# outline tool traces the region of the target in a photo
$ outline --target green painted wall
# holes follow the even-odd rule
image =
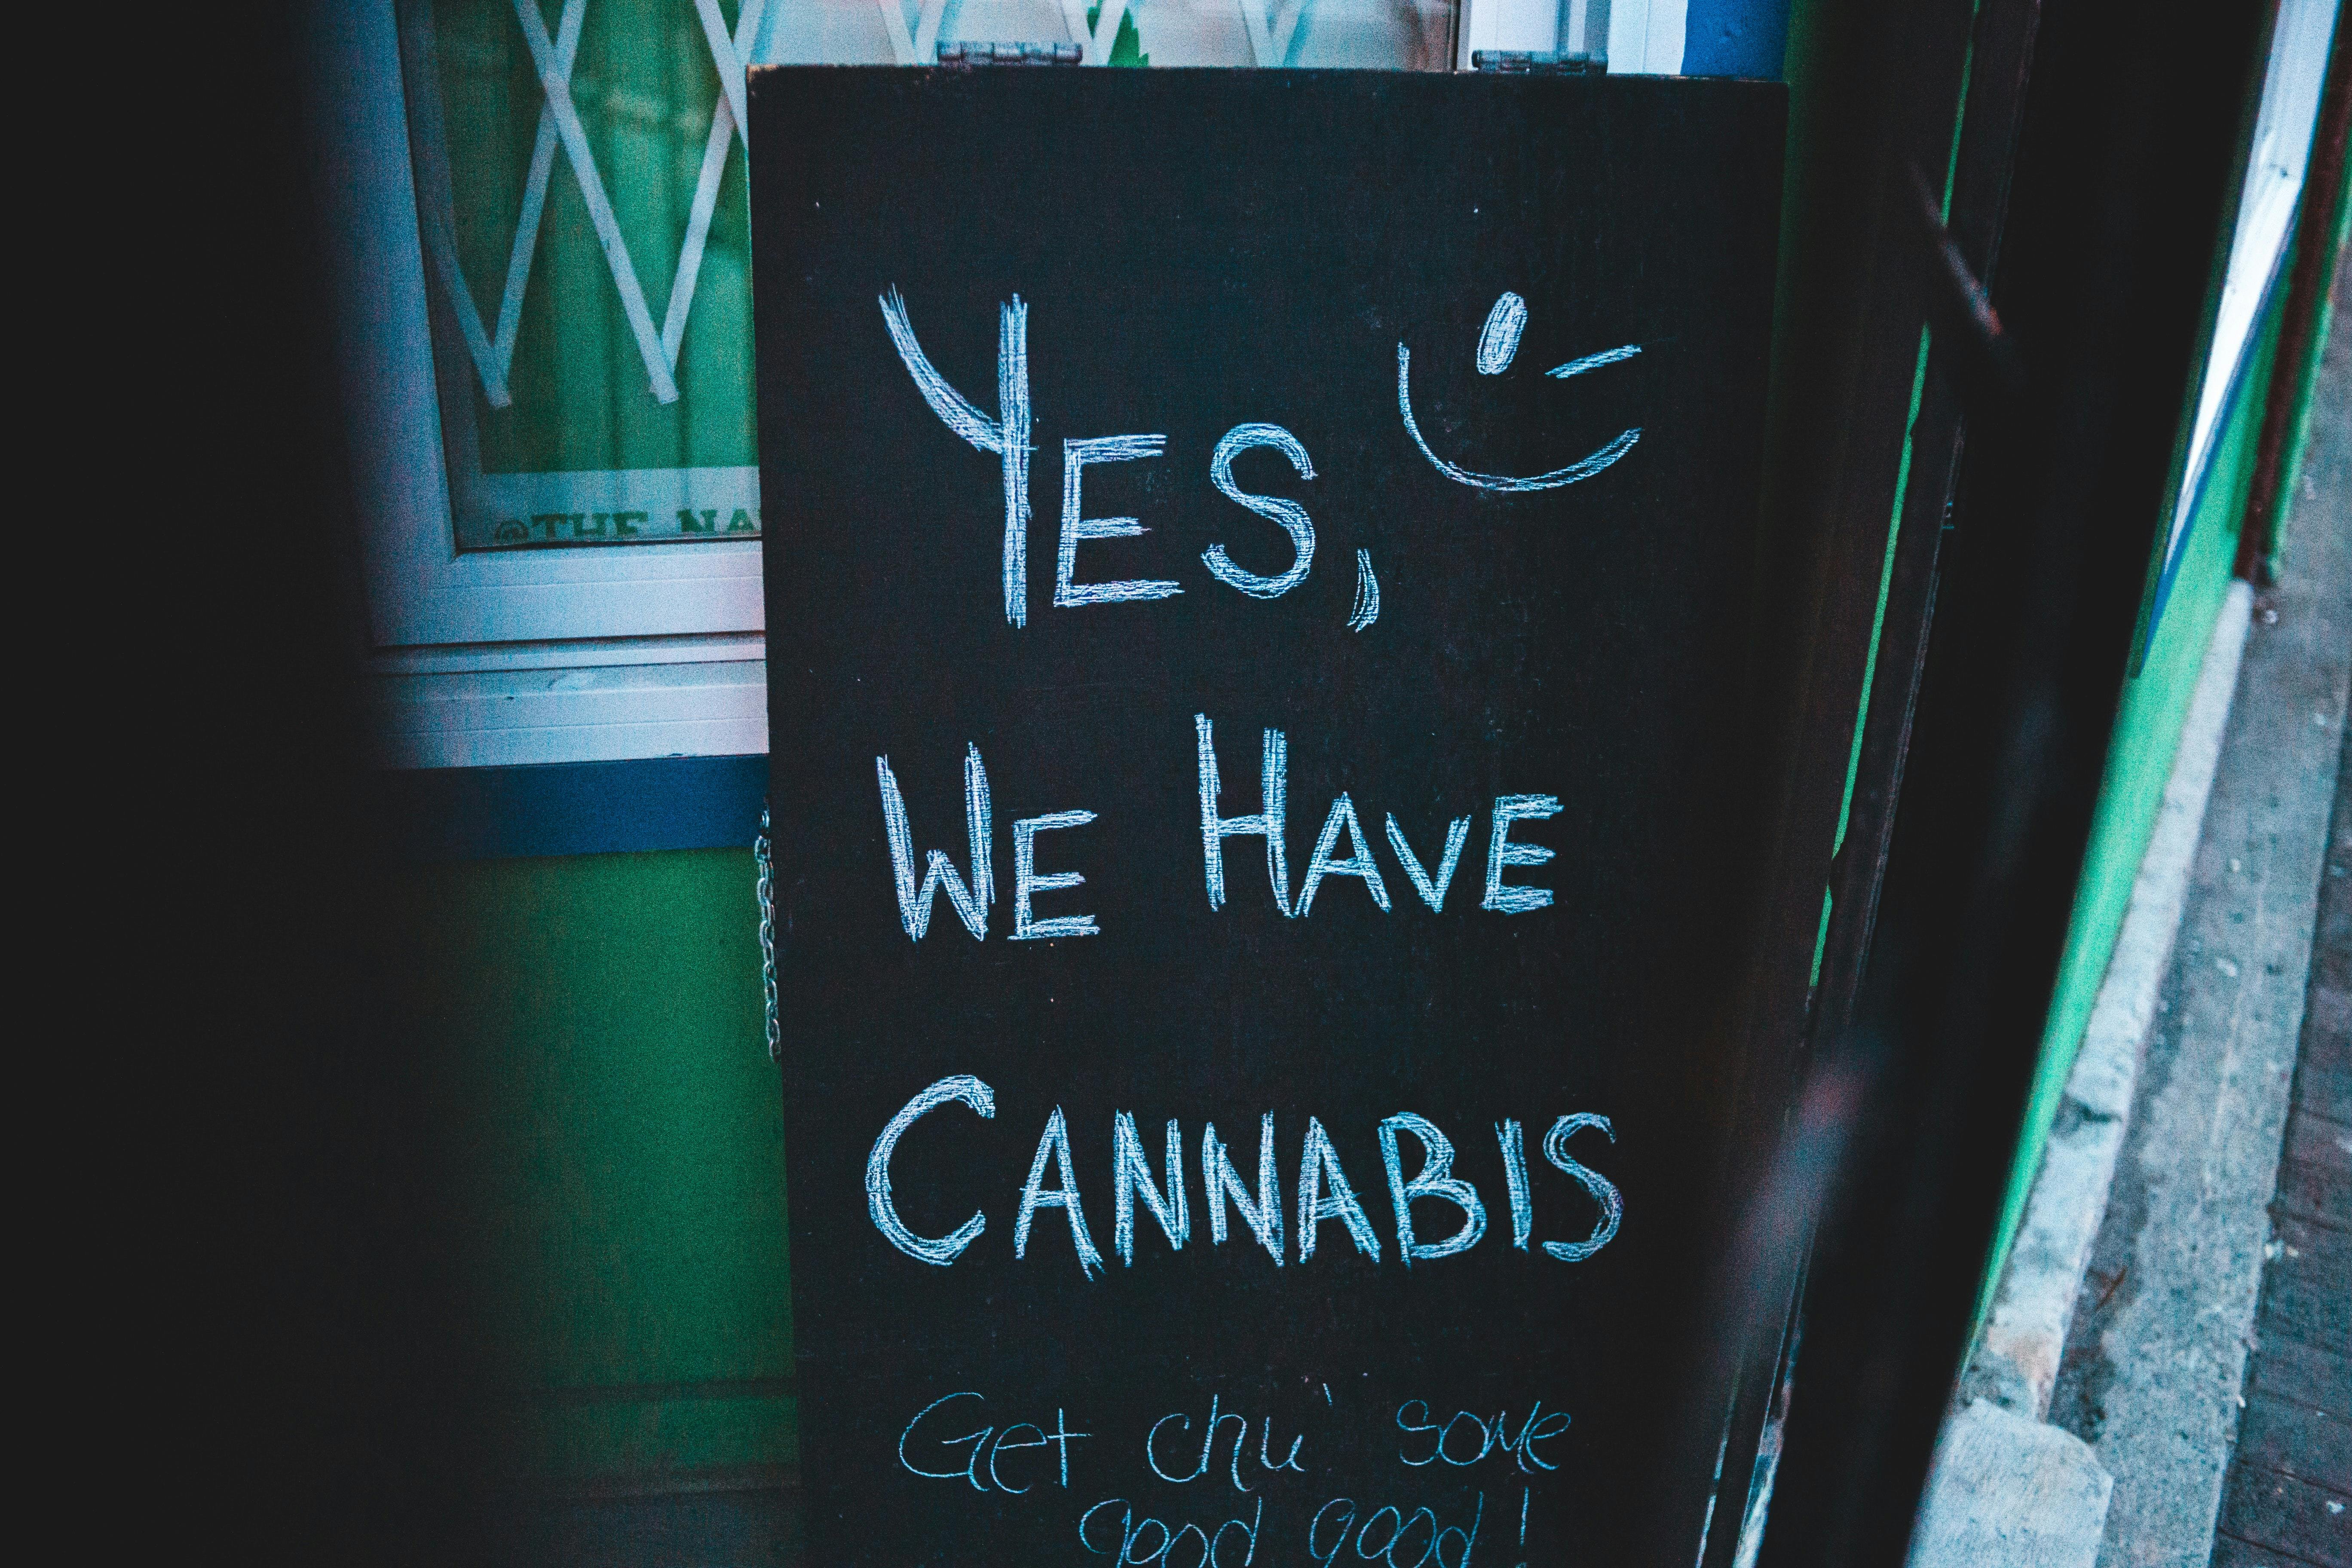
[[[404,1034],[426,1052],[440,1169],[456,1211],[450,1228],[488,1394],[498,1468],[530,1478],[575,1480],[652,1471],[791,1463],[794,1456],[781,1102],[763,1040],[751,855],[742,849],[464,863],[404,870],[392,887],[387,960],[415,1016]]]
[[[2015,1235],[2121,925],[2139,867],[2158,815],[2183,722],[2230,583],[2276,344],[2279,312],[2273,309],[2254,345],[2240,392],[2211,459],[2210,473],[2169,600],[2139,673],[2126,680],[2020,1143],[1978,1305],[1981,1323]]]

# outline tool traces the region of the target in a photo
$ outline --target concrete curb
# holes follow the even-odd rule
[[[1959,1410],[1946,1422],[1915,1534],[1910,1568],[2090,1568],[2098,1557],[2113,1480],[2081,1437],[2043,1423],[2125,1144],[2141,1064],[2186,909],[2198,844],[2219,765],[2251,622],[2252,590],[2238,581],[2228,591],[2192,694],[2156,822],[1994,1304],[1962,1379]]]
[[[1995,1308],[1962,1384],[1983,1397],[1948,1417],[1915,1539],[1913,1568],[2081,1568],[2086,1529],[2100,1568],[2201,1568],[2211,1560],[2262,1277],[2315,938],[2320,881],[2352,693],[2352,421],[2315,424],[2300,505],[2285,535],[2279,582],[2250,626],[2247,590],[2234,587],[2203,667],[2154,834]],[[2327,355],[2317,405],[2352,408],[2352,340],[2339,331]]]
[[[2063,1430],[1998,1407],[1979,1398],[1947,1422],[1933,1465],[1936,1483],[1923,1504],[1910,1562],[1980,1568],[2093,1568],[2113,1483],[2081,1439]]]
[[[1961,1397],[1978,1397],[2038,1422],[2047,1414],[2070,1327],[2123,1151],[2140,1067],[2185,909],[2194,857],[2219,762],[2251,619],[2252,588],[2241,580],[2228,588],[2184,722],[2159,812],[2050,1139],[1988,1322],[1971,1356]]]
[[[2352,666],[2352,421],[2315,426],[2305,492],[2286,537],[2278,586],[2265,596],[2245,646],[2226,746],[2210,796],[2179,942],[2141,1067],[2123,1151],[2049,1411],[2052,1421],[2085,1438],[2115,1482],[2100,1560],[2103,1568],[2201,1568],[2210,1557],[2240,1410],[2304,1010]],[[2338,331],[2321,395],[2337,410],[2352,405],[2352,342]]]

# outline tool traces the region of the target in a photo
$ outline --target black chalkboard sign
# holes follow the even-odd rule
[[[1669,1398],[1679,1387],[1743,1063],[1733,991],[1743,885],[1757,870],[1748,676],[1772,606],[1757,595],[1757,492],[1784,97],[1775,84],[1351,73],[772,68],[751,75],[752,188],[780,983],[801,1438],[814,1563],[1494,1565],[1619,1562],[1614,1544],[1701,1527],[1706,1475],[1656,1504]]]

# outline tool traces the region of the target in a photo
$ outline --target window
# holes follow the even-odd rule
[[[1681,60],[1686,0],[365,0],[330,11],[317,79],[340,88],[320,109],[340,223],[342,334],[362,524],[379,766],[405,770],[765,752],[759,494],[752,395],[744,68],[750,63],[922,63],[955,41],[1078,43],[1089,65],[1466,68],[1472,47],[1610,52],[1620,69],[1674,70]],[[1072,156],[1103,155],[1074,134]]]

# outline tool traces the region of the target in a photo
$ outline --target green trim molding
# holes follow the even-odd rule
[[[2265,572],[2274,578],[2280,552],[2300,492],[2304,458],[2309,446],[2310,418],[2332,325],[2342,260],[2352,235],[2352,160],[2347,161],[2332,199],[2333,215],[2325,230],[2331,273],[2320,289],[2309,340],[2304,346],[2300,363],[2284,370],[2294,377],[2292,408],[2279,487],[2274,496]],[[2294,243],[2305,243],[2299,235]]]

